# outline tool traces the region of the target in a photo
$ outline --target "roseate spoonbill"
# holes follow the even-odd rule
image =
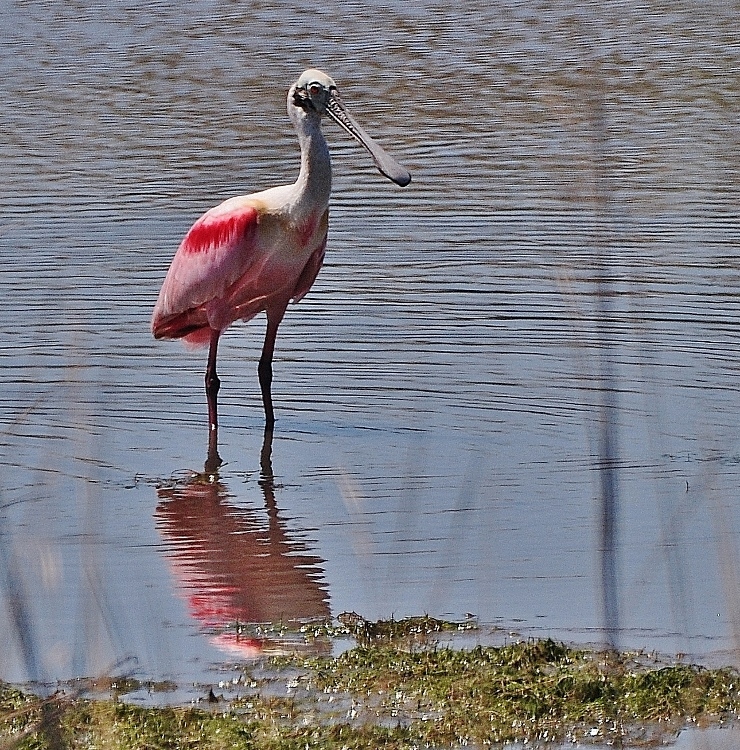
[[[327,115],[367,149],[381,173],[400,186],[407,186],[411,175],[374,141],[347,111],[339,96],[334,80],[321,70],[307,69],[288,91],[287,112],[297,132],[301,153],[300,170],[296,182],[245,196],[234,197],[207,211],[190,229],[177,250],[163,284],[151,319],[154,338],[183,338],[189,345],[210,345],[205,378],[211,443],[215,444],[217,428],[217,396],[220,385],[216,370],[218,340],[224,330],[238,319],[246,321],[265,310],[267,326],[258,372],[267,428],[275,424],[271,392],[273,354],[277,331],[289,301],[299,301],[310,289],[322,265],[326,246],[331,178],[330,154],[320,126],[323,115]]]

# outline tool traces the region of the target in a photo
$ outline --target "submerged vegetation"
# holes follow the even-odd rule
[[[201,706],[157,708],[129,705],[117,693],[109,700],[90,700],[59,693],[44,701],[0,683],[0,748],[172,748],[185,747],[265,750],[487,746],[513,741],[541,744],[574,740],[630,746],[674,734],[687,725],[710,725],[736,719],[740,705],[739,674],[731,669],[712,670],[683,664],[664,665],[642,654],[623,654],[575,649],[547,639],[468,649],[442,648],[433,635],[458,626],[428,618],[371,623],[351,615],[344,623],[355,635],[356,645],[335,658],[295,656],[267,659],[245,668],[242,695],[229,701],[210,693]],[[133,680],[114,683],[123,693],[136,687]]]

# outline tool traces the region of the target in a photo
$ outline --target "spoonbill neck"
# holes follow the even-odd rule
[[[321,129],[320,117],[307,117],[295,123],[301,152],[301,163],[299,175],[295,185],[296,190],[300,196],[307,199],[314,207],[327,206],[329,201],[331,190],[331,163],[329,149]]]

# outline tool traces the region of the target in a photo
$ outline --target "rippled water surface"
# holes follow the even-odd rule
[[[120,661],[141,678],[214,681],[213,665],[282,647],[233,624],[330,617],[351,609],[371,619],[426,613],[524,632],[738,662],[740,414],[740,136],[736,6],[720,2],[506,3],[502,2],[272,3],[73,3],[8,2],[0,58],[5,104],[0,110],[0,288],[0,461],[0,631],[11,634],[0,658],[0,679],[47,681],[101,673]],[[362,151],[331,123],[325,124],[335,172],[327,261],[311,293],[283,320],[275,363],[276,431],[265,446],[256,370],[265,320],[234,326],[221,340],[221,455],[225,462],[217,478],[197,478],[206,454],[205,354],[151,339],[148,319],[172,254],[189,226],[204,210],[227,197],[295,179],[298,147],[285,112],[286,89],[308,65],[330,71],[351,111],[414,175],[404,190],[380,177]]]

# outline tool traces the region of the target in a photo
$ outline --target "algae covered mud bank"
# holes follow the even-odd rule
[[[126,702],[126,694],[140,687],[134,680],[112,680],[107,684],[113,695],[105,700],[82,698],[72,690],[61,690],[45,700],[8,686],[0,685],[0,747],[39,748],[249,748],[255,750],[289,748],[405,748],[482,747],[515,742],[537,747],[567,744],[628,747],[669,744],[687,727],[717,727],[736,721],[740,704],[740,676],[735,669],[710,669],[666,661],[654,655],[578,649],[550,640],[533,640],[467,649],[443,648],[435,634],[455,626],[425,617],[396,622],[369,623],[359,618],[351,623],[357,643],[337,656],[270,657],[245,667],[238,696],[227,699],[213,690],[196,705],[185,707],[141,707]]]

